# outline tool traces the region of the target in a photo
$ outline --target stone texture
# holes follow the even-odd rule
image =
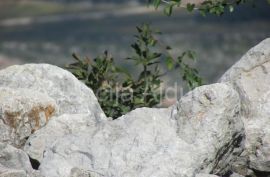
[[[198,174],[194,177],[217,177],[219,176],[208,174]]]
[[[0,177],[107,177],[216,177],[233,172],[229,177],[270,177],[270,171],[270,87],[270,39],[267,39],[252,49],[221,78],[220,83],[199,87],[183,96],[177,104],[170,108],[166,109],[143,108],[137,109],[113,121],[105,121],[105,116],[91,90],[87,88],[69,73],[57,67],[49,65],[33,65],[13,66],[0,72]],[[31,158],[40,161],[39,171],[33,170],[28,157],[25,152],[7,144],[10,140],[10,127],[23,127],[20,121],[27,122],[34,132],[29,138],[24,148]],[[36,122],[30,117],[33,105],[42,105],[42,111],[37,114],[42,126],[46,121],[46,108],[49,102],[55,104],[59,108],[55,116],[43,127],[37,130]]]
[[[0,177],[43,177],[40,173],[39,171],[32,169],[32,167],[29,158],[26,153],[21,150],[14,147],[6,143],[1,143],[0,141]]]
[[[73,168],[72,170],[71,168],[71,173],[70,177],[103,177],[103,176],[97,173],[85,170],[84,170],[77,168]]]
[[[32,90],[26,89],[21,89],[1,88],[0,86],[0,130],[1,134],[0,139],[1,142],[7,142],[15,146],[20,147],[24,144],[29,135],[41,127],[44,126],[57,110],[57,107],[55,101],[47,95]]]
[[[270,38],[265,40],[258,45],[253,48],[249,51],[233,66],[224,74],[220,80],[220,82],[225,82],[231,84],[238,92],[241,98],[241,100],[243,120],[245,127],[246,140],[245,144],[246,150],[246,156],[248,157],[249,167],[258,171],[266,172],[270,172],[270,102]]]
[[[89,171],[98,175],[109,177],[115,176],[120,177],[192,177],[199,173],[222,173],[227,165],[233,158],[231,154],[233,150],[234,145],[238,144],[242,134],[243,129],[239,115],[240,107],[238,94],[229,86],[222,84],[215,84],[213,85],[200,87],[191,92],[181,99],[176,110],[168,109],[158,109],[142,108],[131,112],[114,121],[102,122],[97,122],[91,129],[91,131],[78,134],[71,134],[59,138],[51,145],[46,150],[43,160],[39,169],[44,176],[55,177],[68,177],[74,169],[78,168],[84,171]]]
[[[29,175],[33,173],[33,169],[32,168],[28,157],[26,153],[25,153],[21,150],[15,148],[5,143],[0,143],[0,176],[11,177],[18,176],[22,177],[27,175],[28,173]]]
[[[198,151],[200,151],[203,163],[201,163],[201,167],[205,173],[221,174],[227,171],[231,162],[234,161],[235,156],[232,156],[232,151],[234,155],[240,154],[243,150],[242,147],[239,147],[244,135],[243,128],[243,124],[240,118],[240,101],[237,92],[228,85],[222,84],[213,84],[211,85],[199,87],[182,98],[180,100],[176,108],[178,113],[174,117],[176,118],[178,125],[178,136],[186,142],[195,146]]]
[[[0,87],[8,87],[16,89],[20,88],[24,88],[34,90],[48,95],[55,100],[59,108],[59,115],[66,113],[69,114],[81,114],[90,112],[95,115],[95,117],[101,120],[106,120],[105,116],[98,103],[97,99],[91,89],[87,87],[73,76],[72,74],[67,71],[56,66],[45,64],[28,64],[24,65],[15,65],[7,68],[0,71]]]
[[[5,171],[1,171],[0,176],[1,177],[27,177],[27,175],[25,171],[21,170],[6,169]]]
[[[236,173],[234,173],[229,176],[231,177],[245,177],[241,175]]]
[[[80,133],[88,131],[88,132],[93,131],[92,127],[96,126],[97,122],[92,114],[65,114],[63,115],[58,117],[51,120],[50,121],[45,127],[37,131],[31,136],[29,138],[26,143],[24,147],[24,151],[33,159],[37,160],[40,162],[42,162],[44,152],[47,147],[54,143],[55,140],[69,134],[80,134]]]

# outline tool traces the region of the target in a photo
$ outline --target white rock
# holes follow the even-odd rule
[[[60,116],[49,121],[49,123],[43,128],[37,131],[32,135],[29,138],[25,144],[24,149],[24,150],[31,158],[40,161],[38,162],[42,162],[44,152],[47,147],[53,145],[54,141],[66,135],[71,134],[77,134],[88,131],[88,132],[93,131],[92,127],[97,126],[98,126],[98,122],[93,115],[89,114],[65,114],[61,116]]]
[[[92,90],[87,87],[82,83],[78,80],[69,72],[56,66],[45,64],[27,64],[25,65],[17,65],[9,67],[0,71],[0,86],[4,87],[8,87],[16,89],[19,88],[25,88],[48,94],[52,98],[54,99],[59,107],[59,115],[66,113],[69,114],[76,114],[91,113],[101,120],[106,120],[104,113],[101,109],[95,96]]]
[[[70,177],[103,177],[103,176],[97,173],[90,171],[84,170],[77,168],[73,168],[72,170],[71,168],[71,173]]]
[[[217,177],[219,176],[208,174],[198,174],[194,177]]]
[[[0,177],[43,177],[38,170],[33,170],[30,162],[29,158],[26,153],[21,150],[14,147],[6,143],[1,143],[0,141]]]
[[[89,171],[97,175],[110,177],[193,177],[199,173],[221,173],[232,159],[231,153],[234,145],[238,143],[238,139],[242,136],[242,128],[239,112],[240,103],[238,95],[232,88],[224,84],[216,84],[198,88],[181,99],[178,105],[178,114],[173,114],[173,110],[169,109],[158,109],[142,108],[131,112],[114,121],[103,122],[98,125],[91,127],[92,131],[79,134],[71,134],[59,138],[47,149],[40,167],[41,175],[52,177],[68,177],[74,173],[74,169],[78,168],[84,171]],[[187,111],[192,111],[187,115]],[[171,115],[176,115],[172,119]]]
[[[33,170],[30,163],[29,159],[26,153],[25,153],[21,150],[15,148],[10,145],[3,143],[0,142],[0,174],[6,174],[7,176],[10,174],[31,174]]]
[[[178,123],[178,136],[186,142],[195,146],[200,153],[203,161],[204,162],[202,167],[205,173],[212,173],[216,174],[224,172],[229,168],[228,164],[236,157],[231,155],[231,153],[238,144],[242,142],[243,134],[243,124],[240,118],[240,101],[237,93],[231,86],[223,84],[213,84],[196,88],[194,91],[190,92],[180,100],[176,108],[178,113],[175,116]],[[235,153],[241,153],[241,148],[239,151]]]
[[[23,170],[6,169],[5,171],[1,171],[1,168],[0,170],[0,177],[27,177],[27,175],[25,171]]]
[[[236,173],[234,173],[229,176],[231,177],[245,177],[241,175]]]
[[[247,155],[249,159],[250,163],[249,162],[250,168],[255,169],[259,171],[270,172],[270,103],[270,38],[263,41],[258,45],[251,49],[247,54],[242,57],[242,59],[233,66],[224,74],[220,80],[220,82],[226,82],[232,84],[235,89],[239,92],[241,98],[243,121],[245,125],[246,141],[246,147]]]
[[[1,142],[7,142],[17,147],[21,147],[25,142],[31,133],[43,126],[44,126],[57,110],[57,107],[55,101],[47,95],[32,90],[26,89],[16,89],[6,88],[0,87],[0,130],[1,134],[0,139]]]

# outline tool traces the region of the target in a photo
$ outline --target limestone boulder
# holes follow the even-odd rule
[[[104,113],[101,109],[96,97],[91,89],[90,89],[78,80],[69,72],[56,66],[51,65],[47,64],[27,64],[23,65],[14,65],[0,71],[0,87],[7,87],[16,89],[21,88],[29,89],[34,90],[41,93],[45,93],[55,100],[57,105],[59,109],[58,115],[67,114],[76,114],[91,113],[95,115],[98,119],[102,120],[106,120]]]
[[[208,174],[198,174],[194,177],[217,177],[219,176]]]
[[[74,134],[79,134],[85,132],[90,132],[96,130],[96,128],[92,128],[99,125],[98,122],[93,115],[89,113],[90,114],[65,114],[51,120],[50,121],[45,127],[37,131],[32,135],[29,138],[25,144],[24,149],[24,150],[31,158],[36,160],[40,162],[41,164],[46,148],[50,147],[56,140],[67,135]]]
[[[25,89],[16,89],[0,87],[0,142],[7,142],[17,147],[22,147],[29,136],[35,131],[46,124],[53,115],[57,113],[58,108],[55,101],[46,94],[39,93],[33,90]]]
[[[33,170],[30,162],[29,158],[26,153],[21,150],[14,147],[5,143],[1,143],[0,141],[0,176],[3,177],[42,177],[42,175],[37,171]]]
[[[220,82],[231,84],[238,92],[240,96],[241,100],[241,111],[245,128],[245,133],[246,137],[245,146],[246,150],[245,155],[248,159],[247,160],[249,168],[253,169],[257,171],[266,172],[270,172],[270,38],[263,41],[249,51],[234,65],[221,77]]]
[[[210,174],[222,174],[228,165],[238,154],[241,150],[234,153],[234,147],[238,147],[243,135],[243,128],[239,114],[240,110],[240,103],[238,95],[231,87],[225,84],[215,84],[198,88],[183,97],[175,108],[162,109],[144,108],[137,109],[113,121],[99,122],[91,127],[91,131],[78,134],[71,134],[60,137],[54,143],[47,147],[39,169],[44,176],[55,177],[68,177],[73,174],[88,171],[95,175],[110,177],[116,176],[121,177],[193,177],[199,173]]]

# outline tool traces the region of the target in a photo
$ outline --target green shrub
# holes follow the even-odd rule
[[[185,6],[186,9],[191,12],[195,9],[197,10],[204,16],[208,14],[211,14],[219,16],[223,14],[228,10],[229,12],[233,12],[236,5],[237,6],[248,2],[250,3],[254,3],[254,0],[206,0],[202,2],[200,2],[199,0],[197,4],[191,3],[187,3]],[[165,5],[164,6],[164,14],[168,15],[169,17],[172,13],[174,8],[177,7],[183,7],[182,2],[182,0],[148,0],[149,4],[153,5],[157,10],[161,4]],[[270,2],[269,0],[267,1]]]
[[[97,57],[92,60],[87,58],[85,59],[80,59],[75,53],[73,56],[76,62],[69,65],[66,68],[70,71],[80,80],[93,90],[97,97],[102,108],[106,114],[106,115],[115,119],[125,114],[130,111],[140,107],[154,107],[164,98],[164,94],[161,89],[162,77],[165,73],[161,73],[162,62],[165,62],[168,70],[179,69],[183,79],[187,84],[188,88],[192,89],[202,84],[202,79],[200,78],[196,69],[191,67],[188,63],[195,60],[195,56],[194,52],[190,51],[183,52],[179,57],[175,58],[170,54],[171,47],[167,46],[164,50],[159,49],[162,46],[155,36],[160,34],[159,32],[152,30],[148,24],[144,24],[137,28],[138,34],[135,36],[136,40],[131,46],[135,53],[126,59],[127,62],[132,62],[136,65],[136,70],[140,70],[138,77],[132,76],[130,72],[121,67],[116,65],[113,58],[105,50],[104,54]],[[158,51],[166,51],[162,53]]]

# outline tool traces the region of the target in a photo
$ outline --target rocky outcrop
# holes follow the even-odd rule
[[[216,174],[224,174],[228,169],[228,165],[234,160],[234,156],[230,155],[232,154],[236,155],[242,152],[241,142],[244,138],[243,125],[240,112],[240,100],[237,92],[228,85],[222,84],[211,84],[213,85],[199,87],[182,97],[178,103],[176,109],[177,109],[175,119],[177,120],[178,130],[178,136],[186,142],[193,145],[197,149],[193,154],[197,154],[201,159],[204,155],[206,158],[202,159],[201,168],[204,172]]]
[[[32,169],[31,164],[28,157],[26,153],[19,149],[17,149],[5,143],[0,143],[0,176],[3,177],[43,177],[38,172]]]
[[[215,175],[205,174],[198,174],[194,177],[219,177]]]
[[[270,107],[270,39],[266,39],[258,45],[253,48],[238,62],[229,70],[223,75],[220,81],[231,84],[238,92],[241,98],[242,111],[241,111],[245,128],[246,141],[245,142],[245,151],[239,160],[240,160],[245,162],[237,162],[238,164],[242,164],[241,167],[248,165],[249,168],[261,172],[267,172],[270,174]],[[240,173],[244,176],[247,175],[248,169],[244,170],[242,169]]]
[[[46,124],[49,120],[57,111],[57,107],[55,101],[47,95],[31,90],[25,89],[21,89],[1,88],[0,86],[0,134],[1,132],[0,141],[2,142],[6,142],[13,145],[17,147],[23,146],[26,140],[33,132]]]
[[[198,87],[181,98],[174,106],[165,109],[147,108],[139,108],[115,120],[107,120],[92,91],[84,85],[68,72],[56,67],[42,64],[34,65],[13,66],[0,72],[0,176],[9,177],[23,176],[30,177],[141,177],[264,177],[270,177],[270,141],[270,117],[270,82],[269,78],[270,68],[270,38],[252,49],[221,78],[219,83]],[[15,148],[18,144],[25,146],[20,149]],[[14,137],[10,132],[18,132]],[[26,143],[21,139],[27,139]],[[51,110],[49,105],[53,105]]]
[[[51,146],[54,142],[56,140],[70,134],[80,134],[87,131],[87,132],[94,131],[93,127],[97,126],[98,122],[93,115],[89,114],[75,114],[71,115],[69,114],[65,114],[63,115],[51,120],[45,127],[37,131],[31,136],[29,138],[26,143],[24,147],[24,151],[27,152],[30,157],[40,162],[41,164],[43,157],[43,155],[46,149],[47,148]]]
[[[223,174],[227,164],[233,159],[232,155],[233,147],[237,145],[241,141],[243,129],[239,115],[240,107],[238,95],[232,88],[224,84],[215,84],[210,86],[204,86],[196,89],[188,94],[179,101],[178,110],[145,108],[138,109],[114,121],[110,121],[91,127],[92,130],[79,135],[77,134],[68,135],[60,138],[51,146],[47,149],[43,160],[39,169],[44,176],[56,177],[59,176],[69,176],[72,169],[77,168],[93,172],[102,176],[110,177],[114,176],[123,177],[142,177],[146,176],[165,177],[192,177],[198,172]],[[178,113],[173,117],[169,116],[175,111]],[[222,107],[217,105],[222,103]]]
[[[78,80],[70,73],[56,66],[45,64],[28,64],[24,65],[18,65],[12,66],[0,71],[0,87],[7,87],[16,89],[21,88],[29,89],[35,91],[46,94],[50,97],[56,101],[56,103],[59,107],[59,111],[57,115],[68,114],[75,114],[90,113],[94,114],[96,118],[101,120],[105,120],[105,116],[98,103],[97,99],[91,89],[88,88],[82,83]]]

